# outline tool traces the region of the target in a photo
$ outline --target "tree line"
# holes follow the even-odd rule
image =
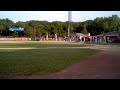
[[[46,35],[51,38],[55,36],[56,33],[58,37],[63,37],[67,36],[68,32],[68,23],[69,23],[68,21],[64,22],[60,21],[55,21],[51,22],[45,21],[32,20],[24,22],[19,21],[15,23],[11,20],[7,18],[5,19],[0,19],[0,36],[5,36],[22,37],[35,37],[33,36],[40,37],[45,37]],[[111,15],[113,16],[105,17],[98,17],[93,20],[87,20],[83,22],[71,22],[71,27],[70,31],[71,35],[73,33],[81,33],[85,34],[90,33],[92,36],[100,34],[109,32],[114,31],[118,31],[118,29],[120,26],[120,17],[119,19],[118,15]],[[20,27],[24,28],[24,31],[21,32],[9,31],[9,28],[13,28],[15,27]]]

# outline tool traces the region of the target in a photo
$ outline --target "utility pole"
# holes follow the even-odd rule
[[[72,11],[68,11],[68,40],[70,43],[71,39],[71,27],[72,15]]]

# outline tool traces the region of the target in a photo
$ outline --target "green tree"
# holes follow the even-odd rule
[[[86,27],[86,25],[84,25],[84,27],[82,31],[81,32],[81,33],[86,34],[88,34]]]
[[[13,37],[18,37],[18,32],[13,31],[12,34]]]

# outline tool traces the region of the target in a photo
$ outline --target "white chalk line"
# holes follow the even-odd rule
[[[48,49],[61,48],[87,48],[85,47],[43,47],[41,48],[0,48],[1,49]]]
[[[96,49],[102,49],[103,50],[111,47],[100,47],[92,46],[88,46],[86,47],[47,47],[35,48],[29,47],[31,48],[0,48],[1,49],[15,49],[13,50],[17,49],[15,50],[24,49],[22,50],[27,49],[61,49],[59,48],[64,49],[76,49],[83,48]]]

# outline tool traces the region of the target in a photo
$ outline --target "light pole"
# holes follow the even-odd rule
[[[69,43],[71,40],[70,36],[71,38],[71,33],[70,30],[71,32],[71,27],[72,15],[72,11],[68,11],[68,39]]]

